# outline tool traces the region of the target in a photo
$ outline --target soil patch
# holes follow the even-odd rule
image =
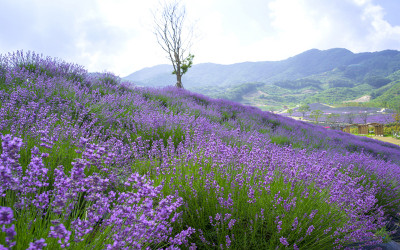
[[[371,138],[382,141],[390,143],[397,145],[399,145],[400,147],[400,140],[398,139],[396,139],[392,137],[384,137],[378,136],[375,136],[371,137]]]
[[[371,97],[372,96],[366,95],[364,96],[363,96],[354,100],[346,101],[342,102],[344,103],[355,102],[366,102],[370,101]]]

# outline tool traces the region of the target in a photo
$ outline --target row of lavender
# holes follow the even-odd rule
[[[335,122],[342,123],[348,123],[361,124],[374,123],[387,124],[391,124],[396,122],[393,116],[393,114],[372,114],[365,117],[363,117],[358,114],[341,114],[336,120],[335,118]],[[319,120],[319,121],[324,122],[332,122],[332,117],[331,120],[327,114],[326,116],[322,116]],[[310,117],[308,119],[312,120],[314,118]]]
[[[68,247],[73,249],[92,248],[100,249],[145,248],[239,248],[243,246],[269,248],[281,247],[300,248],[341,247],[350,243],[364,241],[368,244],[381,241],[388,233],[383,230],[386,220],[398,213],[400,173],[400,148],[390,145],[322,128],[223,100],[214,100],[176,88],[152,89],[134,88],[118,83],[113,75],[107,74],[99,78],[90,78],[81,67],[31,53],[16,52],[0,58],[0,127],[2,146],[0,161],[0,190],[1,198],[0,223],[3,227],[0,242],[3,246],[34,249]]]
[[[318,119],[319,122],[338,123],[350,123],[361,124],[372,123],[391,124],[396,122],[394,118],[393,114],[369,114],[365,118],[360,115],[361,114],[355,113],[350,113],[350,117],[349,119],[349,114],[345,113],[337,114],[337,116],[333,118],[328,116],[330,115],[326,113],[322,115]],[[298,112],[294,112],[291,116],[287,113],[280,114],[286,117],[292,116],[297,117],[302,117],[302,113]],[[312,117],[311,113],[307,113],[304,117],[309,120],[315,121],[315,117]]]

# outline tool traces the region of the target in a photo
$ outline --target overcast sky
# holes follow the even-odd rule
[[[182,3],[186,6],[188,22],[195,23],[196,38],[190,52],[195,55],[194,63],[211,62],[225,64],[248,61],[258,61],[281,60],[310,49],[346,48],[354,52],[377,51],[388,49],[400,49],[400,0],[394,0],[183,0]],[[122,77],[141,69],[160,64],[169,63],[164,52],[157,43],[153,30],[153,17],[151,11],[159,6],[159,0],[0,0],[0,55],[19,50],[32,51],[82,65],[90,72],[112,72]]]

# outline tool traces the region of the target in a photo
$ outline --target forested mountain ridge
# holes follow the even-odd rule
[[[279,109],[287,105],[293,105],[302,102],[322,102],[334,104],[356,99],[363,96],[368,96],[372,103],[382,102],[382,95],[389,98],[385,102],[392,103],[396,102],[395,95],[400,77],[400,52],[395,50],[387,50],[376,52],[354,53],[346,49],[336,48],[335,49],[323,50],[312,49],[282,61],[248,62],[226,65],[207,63],[194,65],[183,78],[184,88],[216,98],[222,98],[260,107],[266,109]],[[175,76],[171,74],[173,66],[165,65],[159,65],[154,67],[142,69],[122,79],[130,81],[139,86],[160,86],[175,85]]]
[[[345,73],[346,77],[356,79],[368,73],[379,76],[386,76],[400,69],[400,51],[388,50],[377,52],[353,53],[347,49],[335,48],[336,49],[322,50],[312,49],[290,58],[280,61],[247,62],[225,65],[209,63],[195,64],[184,77],[184,83],[186,88],[192,88],[210,85],[223,86],[252,82],[273,83],[277,81],[290,80],[294,80],[331,71],[337,68]],[[147,86],[159,86],[172,85],[176,82],[172,73],[172,65],[158,65],[153,67],[143,69],[122,78],[131,81],[138,85]]]

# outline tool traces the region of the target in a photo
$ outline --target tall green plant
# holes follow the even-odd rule
[[[306,105],[303,105],[298,108],[298,111],[302,113],[302,117],[304,118],[305,114],[310,111],[310,109],[309,105],[305,104]]]
[[[315,119],[315,123],[318,123],[318,119],[322,116],[323,112],[320,110],[313,110],[311,113],[311,117]]]

